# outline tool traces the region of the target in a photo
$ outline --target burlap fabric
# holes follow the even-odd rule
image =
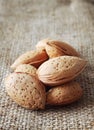
[[[49,0],[51,1],[45,0],[0,0],[0,130],[94,130],[94,1],[92,0]],[[49,37],[61,40],[68,42],[78,50],[84,57],[88,62],[87,66],[84,72],[77,79],[79,83],[80,83],[84,90],[84,96],[77,102],[67,106],[61,107],[56,107],[46,108],[46,110],[40,111],[35,111],[27,110],[19,106],[11,100],[5,91],[4,84],[4,79],[6,75],[10,72],[10,66],[17,57],[21,54],[29,50],[34,49],[34,45],[39,41],[38,40]]]

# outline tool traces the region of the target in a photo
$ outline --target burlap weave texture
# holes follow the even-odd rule
[[[92,0],[49,0],[51,1],[45,0],[0,0],[0,130],[94,130],[94,1]],[[84,96],[77,102],[67,106],[54,108],[48,108],[43,111],[35,111],[27,110],[19,106],[11,100],[5,91],[4,84],[4,79],[6,75],[10,72],[10,66],[17,57],[21,54],[29,50],[33,49],[37,42],[42,39],[48,37],[53,38],[65,41],[69,43],[80,52],[83,56],[88,62],[87,66],[85,70],[77,79],[79,83],[80,83],[84,90]]]

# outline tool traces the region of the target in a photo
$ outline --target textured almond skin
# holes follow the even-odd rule
[[[36,49],[39,50],[46,50],[46,47],[45,49],[47,42],[48,42],[52,39],[48,38],[45,38],[47,39],[44,39],[40,41],[36,44]]]
[[[11,74],[7,77],[5,81],[6,91],[8,94],[13,100],[14,101],[18,104],[25,108],[32,109],[32,110],[39,109],[43,109],[45,108],[45,104],[46,96],[44,85],[43,86],[41,82],[40,84],[40,81],[33,76],[27,75],[29,74],[17,73],[13,73]]]
[[[76,101],[80,98],[81,98],[82,94],[83,96],[83,91],[79,84],[76,82],[71,82],[67,83],[63,85],[55,87],[51,89],[47,92],[47,96],[46,101],[47,99],[46,104],[49,105],[66,105]]]
[[[36,46],[37,50],[46,50],[47,53],[50,59],[51,58],[65,55],[74,56],[78,56],[79,58],[79,53],[71,46],[67,43],[55,40],[48,39],[44,39],[40,41],[39,41],[37,45]]]
[[[17,72],[20,73],[18,72],[25,73],[26,73],[30,75],[36,76],[36,72],[37,70],[34,66],[27,64],[22,64],[18,66],[17,67],[15,71],[16,72]]]
[[[50,59],[42,64],[38,69],[37,72],[38,78],[45,84],[52,86],[60,85],[72,80],[73,79],[80,74],[85,67],[86,63],[86,61],[80,58],[72,56],[62,56],[58,57]]]
[[[36,67],[39,67],[40,63],[41,64],[48,59],[48,56],[45,51],[39,51],[34,50],[27,52],[18,57],[15,61],[11,66],[11,68],[15,70],[18,65],[23,64],[30,64]]]

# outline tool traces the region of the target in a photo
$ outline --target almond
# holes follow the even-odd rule
[[[12,69],[16,69],[17,66],[21,64],[30,64],[36,67],[39,67],[40,63],[41,64],[48,59],[48,56],[45,51],[39,51],[33,50],[28,52],[27,52],[23,54],[15,60],[15,61],[11,66]]]
[[[40,81],[33,76],[27,75],[29,74],[19,73],[14,73],[10,74],[6,79],[5,82],[6,90],[8,94],[13,100],[14,101],[23,107],[34,110],[37,109],[44,109],[45,107],[45,103],[46,95],[44,86],[43,86],[41,82],[40,84]]]
[[[15,71],[16,72],[17,72],[20,73],[18,72],[25,73],[26,73],[30,75],[36,76],[36,70],[37,70],[34,66],[27,64],[22,64],[18,66],[17,67]]]
[[[47,103],[45,104],[50,105],[64,105],[69,104],[73,102],[74,102],[80,98],[81,98],[81,97],[83,93],[83,91],[79,84],[76,82],[70,82],[68,83],[67,83],[63,85],[52,88],[47,92]]]
[[[71,46],[67,43],[55,40],[48,39],[44,39],[44,40],[39,41],[37,45],[36,46],[37,50],[46,50],[47,53],[50,59],[51,58],[65,55],[74,56],[78,56],[79,58],[79,53]]]
[[[37,72],[38,78],[45,84],[52,86],[60,85],[65,83],[73,79],[80,74],[85,67],[86,63],[86,61],[80,58],[72,56],[62,56],[58,57],[50,59],[42,64],[38,69]]]
[[[46,47],[47,42],[48,42],[52,39],[48,38],[45,38],[47,39],[44,39],[40,41],[36,44],[36,49],[39,50],[46,50],[45,45]]]

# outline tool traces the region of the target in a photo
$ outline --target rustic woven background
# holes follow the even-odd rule
[[[49,0],[51,1],[45,0],[0,0],[0,85],[0,130],[94,130],[94,1],[92,0]],[[26,51],[34,48],[34,46],[39,40],[49,37],[61,40],[68,42],[76,48],[84,57],[88,62],[88,64],[84,72],[77,79],[80,83],[84,90],[84,95],[80,101],[64,107],[54,108],[49,108],[43,111],[35,111],[27,110],[19,106],[13,102],[5,92],[4,84],[4,80],[5,76],[9,73],[11,63],[21,54]]]

